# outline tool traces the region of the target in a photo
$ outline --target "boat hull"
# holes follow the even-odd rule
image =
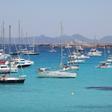
[[[39,53],[24,53],[24,55],[39,55]]]
[[[28,67],[32,65],[30,64],[23,65],[25,64],[21,65],[17,65],[18,68],[24,67]]]
[[[6,79],[8,78],[4,79],[6,78],[2,79],[4,78],[0,79],[0,83],[5,84],[9,84],[10,83],[11,84],[16,83],[14,84],[19,83],[17,84],[21,83],[24,83],[25,79]]]
[[[72,73],[60,71],[46,71],[44,72],[40,72],[38,75],[39,78],[74,78],[78,75],[76,73]]]

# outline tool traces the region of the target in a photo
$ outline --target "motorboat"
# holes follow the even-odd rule
[[[102,54],[102,52],[96,49],[91,49],[89,53],[88,51],[88,55],[91,56],[101,56]]]
[[[66,47],[64,48],[68,48],[66,49],[71,48],[73,47],[69,44],[68,44],[64,46]]]
[[[68,64],[80,63],[84,63],[86,61],[82,59],[73,59],[75,60],[70,60],[69,59]]]
[[[58,52],[54,49],[50,49],[52,50],[49,50],[49,52],[54,53]]]
[[[68,56],[70,57],[68,58],[75,59],[89,59],[90,57],[83,54],[78,55],[72,54]]]
[[[30,60],[26,60],[21,58],[17,58],[13,59],[13,60],[17,66],[18,67],[23,67],[32,66],[30,65],[34,64],[34,62]]]
[[[12,55],[1,53],[0,54],[0,60],[6,60],[10,58],[11,56]]]
[[[1,74],[6,73],[4,74],[9,73],[10,73],[10,67],[9,69],[8,65],[3,64],[1,65],[0,66],[0,72]]]
[[[79,65],[64,65],[62,70],[64,71],[69,70],[78,70],[79,69]]]
[[[12,83],[19,84],[24,83],[25,80],[25,76],[14,77],[13,75],[13,77],[5,75],[1,76],[0,77],[0,83],[3,84],[14,84]]]
[[[28,50],[23,53],[25,55],[39,55],[39,52],[36,52],[32,50]]]
[[[112,66],[109,64],[105,62],[101,62],[97,67],[98,68],[112,68]]]
[[[83,54],[79,56],[78,55],[78,59],[89,59],[90,57]]]
[[[14,73],[18,72],[18,68],[16,66],[12,66],[12,64],[9,68],[9,66],[5,64],[1,64],[3,65],[0,65],[0,72],[1,74],[6,73]]]
[[[109,56],[106,61],[108,63],[112,63],[112,56]]]

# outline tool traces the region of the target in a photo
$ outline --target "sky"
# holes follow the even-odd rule
[[[22,35],[26,36],[26,31],[28,36],[36,36],[43,34],[49,36],[55,37],[60,35],[59,32],[60,29],[59,24],[61,20],[63,23],[64,30],[64,34],[69,35],[76,34],[80,34],[89,38],[96,38],[94,37],[100,38],[107,35],[112,35],[112,0],[0,0],[0,26],[4,20],[5,26],[5,36],[8,36],[8,26],[11,25],[12,27],[12,35],[15,37],[19,36],[18,35],[18,21],[22,22],[21,23],[21,29]]]

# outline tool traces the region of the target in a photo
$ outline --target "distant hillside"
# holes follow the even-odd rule
[[[45,43],[43,44],[48,43],[54,43],[55,44],[60,43],[60,41],[61,39],[61,42],[66,43],[73,41],[74,42],[80,41],[81,42],[91,42],[92,40],[87,38],[83,36],[78,34],[75,34],[70,36],[66,35],[65,35],[61,37],[47,37],[43,35],[35,37],[37,39],[38,43]]]
[[[71,36],[71,39],[74,39],[78,41],[89,42],[93,41],[92,40],[87,38],[88,37],[85,37],[79,34],[75,34]]]
[[[106,36],[102,38],[101,37],[100,42],[105,43],[112,43],[112,36]]]
[[[61,40],[62,43],[79,42],[82,43],[98,43],[96,42],[101,43],[112,43],[112,36],[106,36],[102,38],[99,40],[90,39],[79,34],[76,34],[72,35],[64,35],[61,37],[50,37],[43,35],[30,37],[25,38],[27,37],[21,37],[20,42],[18,38],[12,38],[11,42],[14,43],[19,44],[17,43],[26,44],[31,44],[35,42],[36,45],[36,43],[39,44],[59,44]],[[9,39],[7,38],[5,38],[5,42],[6,44],[9,43]],[[1,39],[0,42],[1,43],[3,43]]]

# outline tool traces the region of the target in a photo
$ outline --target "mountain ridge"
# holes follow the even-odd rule
[[[79,34],[75,34],[71,35],[63,35],[62,37],[58,36],[56,37],[52,37],[44,35],[35,36],[29,37],[21,37],[20,41],[18,38],[14,38],[14,37],[11,39],[11,43],[16,43],[16,44],[20,43],[25,44],[30,44],[34,43],[37,44],[35,43],[40,44],[59,44],[60,42],[63,43],[77,42],[86,43],[112,43],[112,37],[111,35],[102,37],[101,39],[91,39]],[[4,41],[5,39],[5,43],[9,43],[9,38],[5,38]],[[2,45],[2,38],[0,42],[1,42]]]

